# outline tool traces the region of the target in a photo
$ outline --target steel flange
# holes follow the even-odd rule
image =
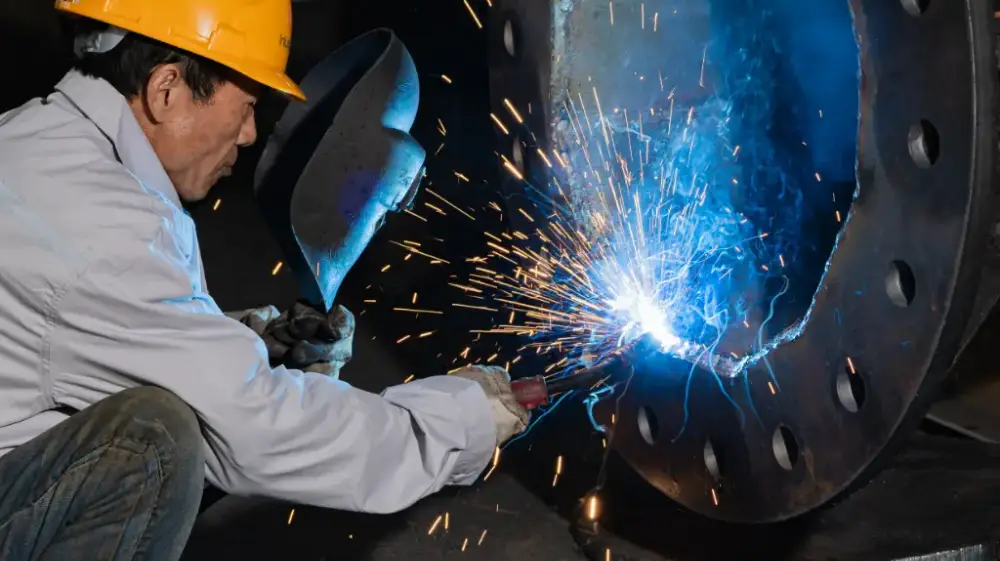
[[[707,374],[694,377],[691,385],[650,372],[638,374],[621,400],[612,446],[651,484],[690,509],[716,519],[753,523],[783,520],[814,510],[867,480],[925,413],[929,400],[953,362],[969,319],[994,209],[996,69],[992,6],[982,0],[850,0],[861,70],[856,199],[823,276],[802,333],[740,376],[720,382]],[[586,0],[495,0],[491,15],[491,97],[497,115],[505,112],[507,103],[530,108],[522,126],[500,135],[500,149],[537,185],[546,185],[549,173],[533,147],[559,148],[566,141],[560,109],[568,97],[642,70],[624,60],[670,52],[662,43],[649,44],[633,23],[629,31],[610,31],[607,10],[619,8],[619,22],[639,4]],[[672,41],[707,35],[708,10],[690,9]],[[641,6],[647,15],[672,13],[675,3],[648,1]],[[697,62],[685,61],[672,68],[681,77],[699,71]],[[510,198],[524,192],[521,183],[510,179],[504,188]],[[655,79],[656,63],[649,66],[647,79]]]

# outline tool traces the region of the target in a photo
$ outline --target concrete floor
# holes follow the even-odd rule
[[[480,561],[500,561],[537,558],[549,561],[567,561],[583,559],[576,551],[565,522],[542,502],[505,474],[494,474],[488,482],[471,489],[452,490],[426,500],[404,513],[391,516],[366,516],[260,501],[242,500],[232,504],[225,499],[206,511],[184,557],[184,561],[281,559],[311,561],[329,560],[374,561],[404,560],[421,561],[460,559]]]

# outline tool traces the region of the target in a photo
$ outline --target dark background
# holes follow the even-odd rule
[[[588,430],[580,408],[564,408],[507,450],[492,479],[471,489],[449,490],[406,512],[390,516],[361,516],[263,501],[231,505],[232,512],[210,510],[195,534],[193,559],[386,560],[460,559],[557,561],[581,558],[566,529],[581,498],[596,483],[603,456],[599,436]],[[924,479],[900,479],[892,469],[845,504],[814,518],[771,527],[738,527],[709,523],[689,516],[612,459],[601,517],[611,528],[656,551],[672,553],[672,559],[865,559],[926,552],[920,541],[952,537],[966,543],[979,539],[978,527],[989,520],[1000,479],[981,467],[996,462],[989,454],[946,450],[955,473],[983,473],[973,484],[949,486],[943,472],[926,469],[929,452],[918,453],[912,463]],[[379,26],[392,28],[412,52],[420,75],[421,107],[412,132],[429,153],[427,185],[464,208],[479,212],[495,197],[498,174],[489,114],[486,33],[476,27],[460,0],[366,0],[359,2],[319,0],[295,4],[295,29],[289,73],[298,79],[326,54],[356,35]],[[473,337],[467,330],[491,326],[490,314],[467,311],[417,317],[391,312],[392,306],[408,306],[417,292],[417,307],[444,309],[456,296],[445,284],[453,270],[416,258],[404,261],[404,252],[387,241],[409,239],[426,243],[430,253],[457,258],[483,253],[483,226],[452,215],[434,218],[422,204],[433,199],[422,193],[415,209],[430,220],[426,224],[410,216],[392,217],[349,276],[338,299],[358,316],[355,358],[343,375],[357,386],[375,391],[414,375],[440,374],[452,367],[459,352],[469,344],[473,361],[499,351],[498,363],[510,358],[517,342]],[[251,193],[255,163],[285,102],[274,97],[262,101],[258,111],[259,143],[243,152],[235,174],[217,187],[205,205],[193,208],[211,292],[223,309],[235,310],[269,303],[286,308],[299,295],[287,268],[271,274],[282,257],[264,225]],[[1,112],[48,92],[70,65],[68,47],[50,0],[0,0]],[[943,503],[967,500],[973,520],[939,509]],[[624,550],[636,555],[628,559],[661,559],[615,543],[616,561]],[[426,535],[431,523],[448,512],[451,526]],[[558,456],[564,457],[560,483],[553,488],[552,479]],[[396,344],[399,337],[435,330],[432,336]],[[512,368],[515,376],[534,374],[526,360]],[[919,513],[937,513],[939,520],[929,525]],[[456,179],[455,170],[470,178],[468,183]],[[476,1],[484,20],[490,12]],[[437,132],[439,118],[448,134]],[[446,73],[454,83],[440,80]]]

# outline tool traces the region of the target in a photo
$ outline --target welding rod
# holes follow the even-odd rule
[[[630,353],[624,351],[615,353],[596,364],[561,378],[548,381],[542,376],[537,376],[515,380],[511,384],[512,391],[518,403],[527,409],[531,410],[547,402],[552,395],[579,389],[588,389],[602,379],[629,366],[631,362]]]
[[[588,389],[604,378],[628,368],[637,354],[642,355],[651,350],[652,344],[644,338],[637,342],[623,348],[594,365],[563,377],[547,381],[544,376],[537,376],[515,380],[510,384],[517,402],[527,409],[531,410],[548,402],[550,396],[574,390]],[[696,365],[717,375],[726,378],[735,376],[741,368],[741,363],[728,357],[718,355],[711,352],[704,346],[699,344],[684,342],[669,350],[669,354],[688,363]]]

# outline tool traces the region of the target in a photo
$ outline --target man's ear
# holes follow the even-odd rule
[[[163,64],[155,68],[151,73],[147,81],[145,90],[143,94],[143,107],[148,117],[152,123],[165,122],[183,100],[186,87],[179,64]]]

